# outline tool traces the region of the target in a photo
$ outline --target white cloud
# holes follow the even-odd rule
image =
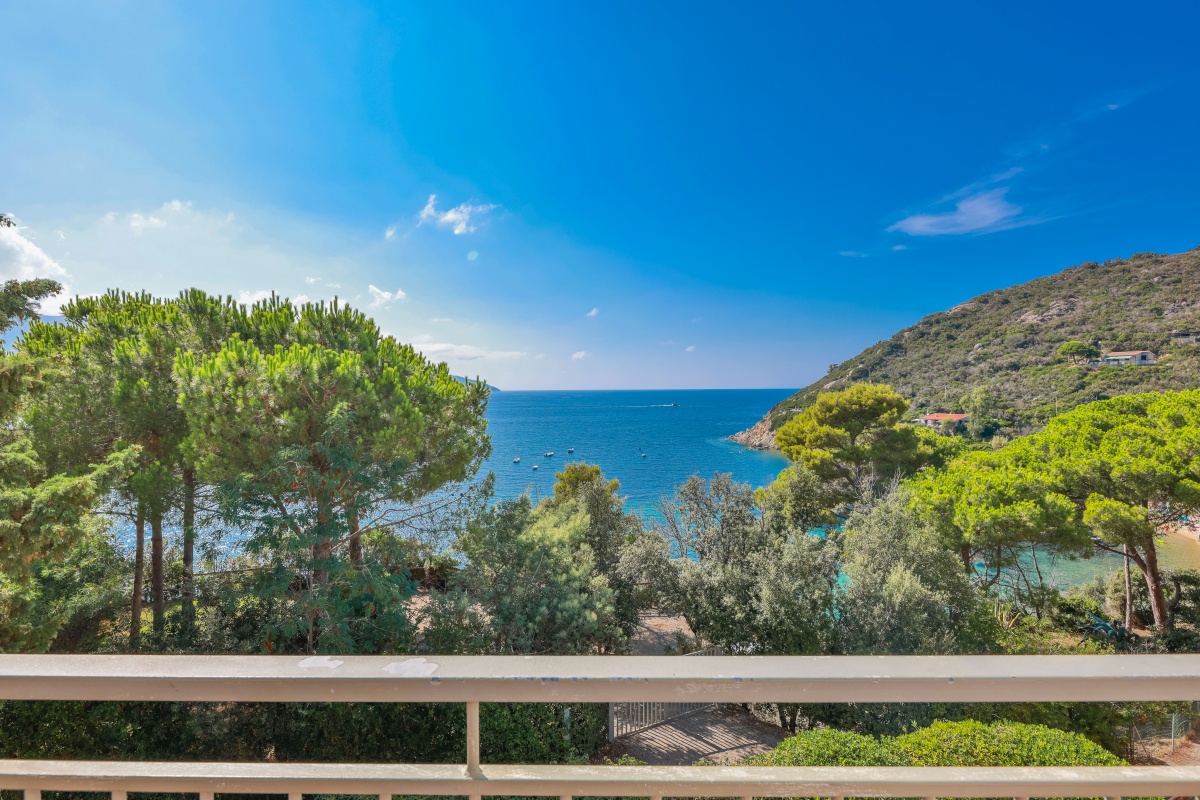
[[[272,292],[268,290],[260,290],[252,292],[244,290],[238,294],[238,301],[244,305],[251,306],[270,297]]]
[[[1021,224],[1020,215],[1023,208],[1006,200],[1007,186],[974,193],[955,202],[955,210],[938,213],[915,214],[907,217],[887,228],[889,232],[899,231],[914,236],[956,235],[997,231],[1015,227]]]
[[[191,201],[172,200],[165,203],[155,212],[145,213],[135,212],[128,214],[128,221],[131,229],[136,233],[151,229],[160,229],[168,226],[168,218],[172,215],[179,215],[190,212],[192,208]],[[224,222],[228,223],[233,221],[234,217],[232,213],[225,215]],[[111,212],[104,217],[110,222],[117,217]]]
[[[695,352],[696,348],[696,346],[694,345],[690,345],[685,348],[685,352],[692,353],[690,352]]]
[[[903,251],[908,249],[907,245],[898,244],[891,247],[892,251]]]
[[[432,337],[426,333],[413,338],[413,346],[429,358],[440,360],[452,359],[461,361],[484,360],[507,361],[519,359],[528,355],[523,351],[498,351],[472,345],[437,342],[432,341]]]
[[[594,307],[586,314],[587,317],[592,318],[598,316],[599,312],[598,308]]]
[[[382,290],[373,285],[369,285],[368,290],[373,299],[370,305],[373,308],[383,307],[395,301],[406,299],[406,294],[400,288],[394,292],[390,292]]]
[[[869,256],[869,254],[864,252],[856,251],[850,251],[840,251],[839,255],[844,257],[861,258],[865,258]]]
[[[577,351],[572,354],[571,357],[572,360],[583,360],[589,355],[587,351],[580,350],[582,351]]]
[[[308,295],[300,294],[290,298],[294,306],[301,306],[312,301]]]
[[[467,258],[468,261],[474,261],[478,258],[479,254],[476,250],[468,251]]]
[[[439,211],[436,207],[436,195],[430,195],[426,205],[419,214],[419,225],[429,221],[440,227],[450,227],[455,235],[461,235],[474,232],[476,228],[471,222],[473,216],[481,216],[498,207],[494,204],[487,204],[475,205],[464,203],[445,211]]]
[[[454,320],[451,318],[440,317],[436,317],[429,320],[433,323],[452,323]]]
[[[49,278],[61,282],[69,276],[65,269],[22,233],[22,228],[0,225],[0,280],[16,280],[25,281],[37,278]],[[63,290],[57,295],[47,298],[40,303],[40,309],[43,314],[54,315],[61,315],[61,307],[71,296],[69,289],[64,283]]]
[[[129,224],[135,233],[139,233],[145,229],[160,228],[165,227],[166,223],[163,219],[152,214],[143,215],[135,212],[129,215]]]
[[[397,229],[397,225],[390,225],[385,231],[385,239],[390,240],[394,238],[396,234]]]
[[[39,218],[36,228],[20,228],[20,235],[42,247],[45,256],[61,265],[61,270],[45,274],[64,282],[64,272],[71,285],[71,295],[98,292],[113,287],[171,297],[192,285],[217,296],[229,295],[252,302],[270,294],[259,289],[305,294],[317,300],[334,295],[333,282],[361,285],[375,276],[366,269],[385,269],[372,260],[373,247],[358,233],[308,219],[269,215],[262,210],[231,216],[228,211],[179,200],[93,211],[89,216]],[[164,223],[160,227],[135,229],[130,220],[139,214],[143,224],[152,217]],[[0,246],[0,263],[16,260],[9,247]],[[364,311],[371,297],[362,291]],[[67,239],[58,238],[59,229]]]

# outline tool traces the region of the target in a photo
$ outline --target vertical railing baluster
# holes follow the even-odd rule
[[[24,800],[41,800],[41,790],[37,789],[24,789],[23,794]]]
[[[479,718],[480,706],[479,701],[470,701],[466,703],[467,719],[467,772],[469,777],[477,778],[482,775],[480,764],[480,722]]]
[[[214,792],[208,792],[200,791],[199,796],[200,800],[214,800]]]
[[[303,800],[303,794],[300,792],[288,792],[288,800]]]
[[[111,800],[127,800],[128,796],[127,792],[123,790],[114,790],[110,792]]]

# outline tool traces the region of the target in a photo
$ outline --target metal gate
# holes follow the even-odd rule
[[[608,741],[621,736],[650,728],[676,718],[714,707],[715,703],[683,703],[638,702],[634,703],[610,703],[608,717]],[[701,650],[684,654],[684,656],[723,656],[723,649],[718,645]]]

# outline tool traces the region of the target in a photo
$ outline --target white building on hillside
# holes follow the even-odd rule
[[[1101,361],[1101,365],[1118,365],[1122,366],[1127,365],[1147,365],[1156,363],[1157,357],[1153,352],[1144,350],[1138,351],[1114,351],[1103,355]]]

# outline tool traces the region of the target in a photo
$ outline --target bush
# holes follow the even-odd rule
[[[893,747],[894,740],[889,737],[879,739],[851,732],[825,728],[803,732],[782,742],[772,752],[750,758],[746,763],[758,766],[900,766],[905,764]]]
[[[1126,762],[1081,735],[1038,725],[1007,722],[1000,722],[989,725],[976,721],[937,722],[927,728],[895,738],[892,744],[904,763],[914,766],[1118,766]]]
[[[771,752],[748,760],[748,764],[776,766],[1118,766],[1126,762],[1081,735],[1037,725],[1007,722],[988,724],[969,720],[961,722],[936,722],[926,728],[901,736],[876,738],[850,732],[824,729],[803,732],[784,741]]]

